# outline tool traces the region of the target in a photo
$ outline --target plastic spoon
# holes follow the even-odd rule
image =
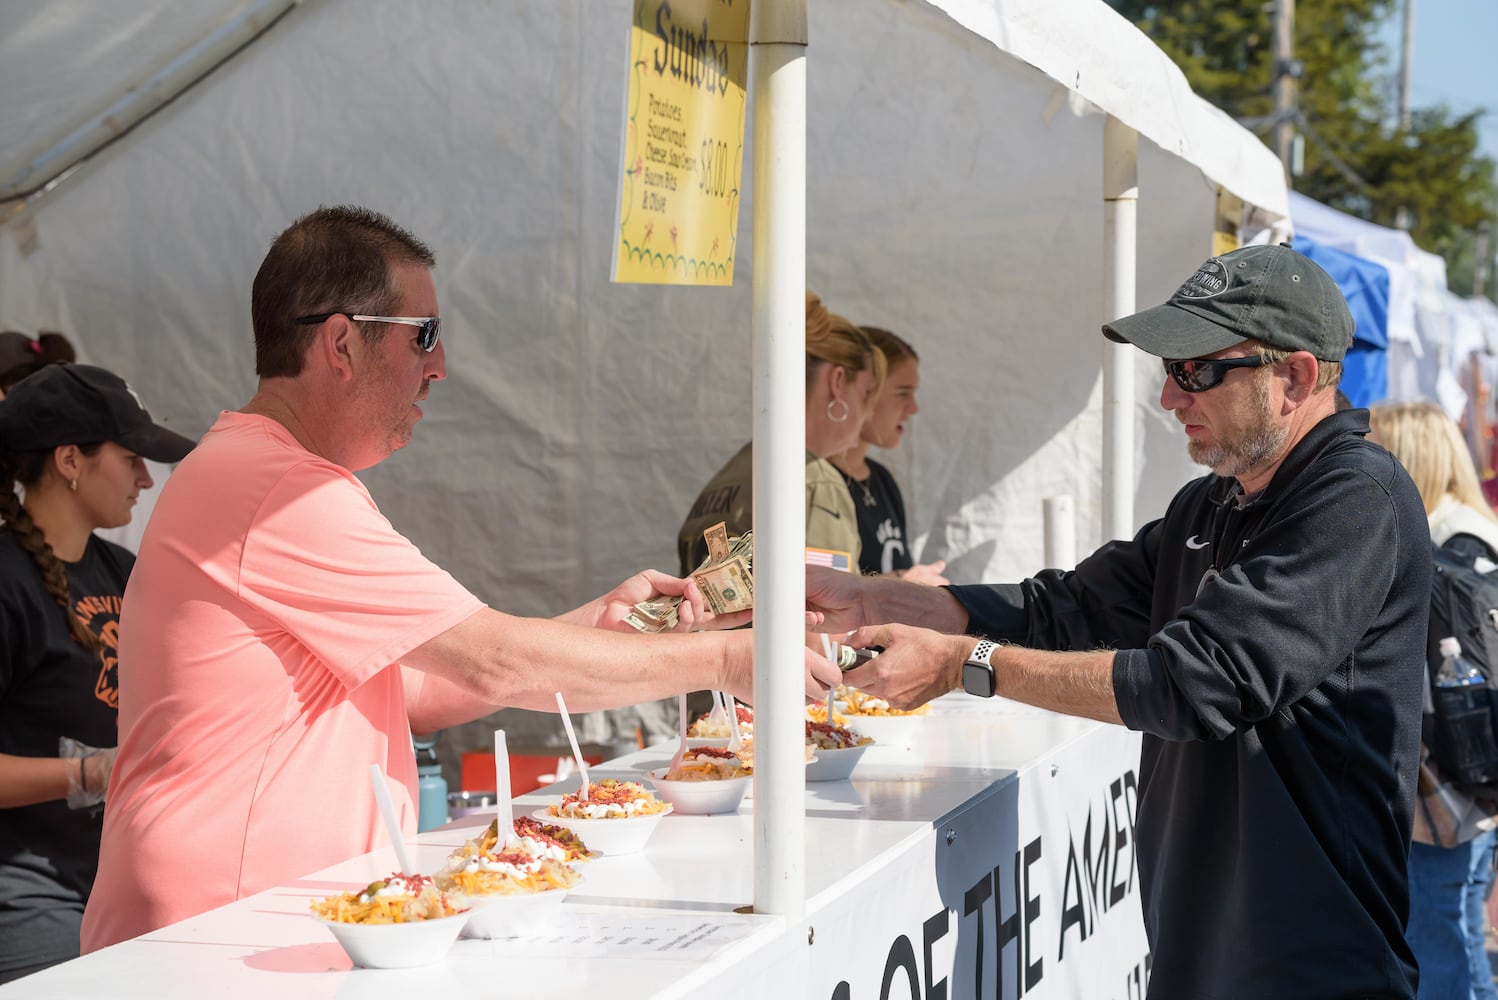
[[[722,700],[723,692],[713,692],[713,706],[708,716],[708,723],[722,723],[725,727],[729,724],[723,714],[723,707]]]
[[[514,826],[506,735],[504,729],[495,729],[494,734],[494,750],[496,773],[496,810],[498,842],[501,848],[516,837]]]
[[[730,751],[736,754],[742,749],[742,740],[737,713],[736,703],[732,695],[725,691],[720,693],[723,700],[723,706],[728,717],[731,730],[731,737],[729,747]]]
[[[826,657],[835,665],[839,662],[835,643],[829,637],[827,633],[819,633]],[[835,683],[829,687],[826,705],[826,721],[829,726],[835,725],[834,719]]]
[[[393,846],[402,873],[409,875],[419,874],[407,855],[401,827],[397,818],[383,771],[379,764],[370,764],[370,774],[375,796]]]
[[[679,722],[679,745],[672,759],[667,772],[668,775],[676,772],[681,765],[688,747],[687,736],[687,713],[686,694],[681,692],[678,696]]]
[[[589,781],[585,763],[561,692],[557,691],[555,696],[558,707],[571,748],[578,767],[582,782],[579,801],[588,802]]]

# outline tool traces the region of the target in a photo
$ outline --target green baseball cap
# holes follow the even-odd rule
[[[1341,361],[1352,342],[1354,323],[1344,297],[1333,279],[1319,266],[1285,244],[1248,246],[1206,260],[1167,302],[1103,325],[1102,332],[1113,341],[1133,344],[1148,353],[1167,359],[1186,359],[1206,356],[1252,338],[1281,351],[1308,351],[1322,361]]]

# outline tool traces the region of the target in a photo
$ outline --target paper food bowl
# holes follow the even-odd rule
[[[660,797],[671,805],[674,811],[687,815],[727,814],[737,811],[753,779],[748,775],[718,780],[686,781],[665,779],[666,769],[644,772]]]
[[[814,760],[808,764],[805,777],[808,782],[819,781],[834,781],[848,779],[870,743],[841,749],[816,748]]]
[[[926,722],[927,716],[922,715],[879,716],[846,714],[843,725],[859,734],[871,738],[878,744],[889,747],[907,749],[913,745],[913,740]]]
[[[722,737],[688,737],[686,742],[689,749],[695,749],[703,747],[727,747],[731,741],[731,736],[724,736]]]
[[[499,939],[513,937],[548,926],[558,920],[562,903],[570,889],[559,888],[536,893],[470,895],[471,908],[467,924],[463,927],[461,936],[466,939]]]
[[[471,910],[455,915],[395,924],[357,924],[332,921],[316,916],[311,917],[330,931],[356,966],[374,969],[408,968],[434,964],[443,961],[469,919]]]
[[[541,822],[562,826],[573,831],[592,852],[605,856],[625,855],[639,852],[654,832],[660,821],[673,810],[669,802],[662,812],[623,818],[578,819],[553,815],[546,809],[537,810],[532,815]]]

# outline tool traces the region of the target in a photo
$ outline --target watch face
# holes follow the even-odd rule
[[[966,692],[973,695],[986,698],[993,697],[995,693],[995,680],[993,670],[981,664],[966,661],[963,668],[963,687]]]

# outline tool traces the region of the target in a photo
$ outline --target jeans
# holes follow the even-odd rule
[[[1488,830],[1470,841],[1449,849],[1415,842],[1411,846],[1409,869],[1411,908],[1406,937],[1419,964],[1419,1000],[1496,1000],[1484,939],[1484,912],[1487,895],[1493,884],[1493,860],[1498,834]]]

